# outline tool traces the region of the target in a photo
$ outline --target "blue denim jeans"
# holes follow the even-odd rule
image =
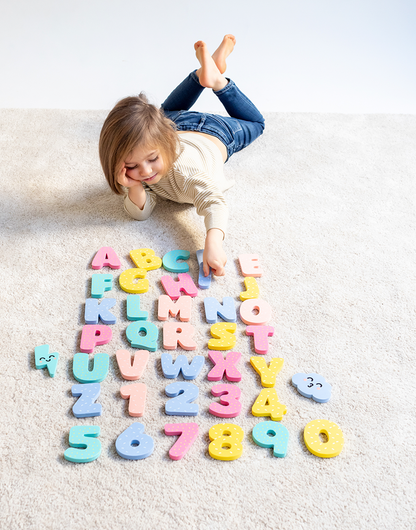
[[[165,115],[175,123],[179,131],[196,131],[205,133],[216,137],[224,143],[227,149],[228,156],[227,160],[235,153],[246,147],[262,134],[265,126],[264,118],[252,102],[241,92],[233,81],[229,79],[227,85],[222,89],[213,93],[219,98],[230,117],[225,117],[219,115],[189,111],[204,89],[200,84],[195,70],[180,84],[172,92],[164,102],[161,107]]]

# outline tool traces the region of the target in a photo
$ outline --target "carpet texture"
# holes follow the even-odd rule
[[[228,256],[226,277],[215,279],[209,291],[200,291],[193,303],[191,323],[196,329],[197,351],[171,353],[206,356],[205,365],[195,382],[199,390],[199,416],[185,418],[165,415],[166,386],[173,381],[163,377],[160,360],[162,347],[152,354],[141,380],[149,389],[143,418],[128,416],[128,402],[119,395],[124,383],[114,356],[119,348],[134,352],[126,338],[126,293],[118,287],[119,271],[101,270],[114,273],[115,288],[104,296],[117,298],[112,341],[94,350],[110,354],[110,373],[101,384],[102,417],[78,419],[73,416],[72,359],[79,349],[86,299],[90,296],[93,256],[102,246],[111,246],[120,258],[123,270],[134,267],[128,252],[138,248],[152,248],[159,257],[176,248],[191,251],[190,274],[197,280],[196,250],[203,247],[203,222],[191,207],[162,201],[147,222],[135,222],[124,213],[120,198],[111,194],[102,175],[97,152],[98,136],[107,111],[4,110],[0,112],[2,298],[0,480],[0,527],[6,529],[237,529],[416,529],[415,491],[416,407],[415,332],[416,328],[415,235],[416,116],[390,115],[267,114],[265,135],[226,164],[225,173],[237,184],[226,193],[231,216],[225,245]],[[233,297],[239,307],[239,293],[245,289],[237,257],[245,252],[259,255],[264,273],[258,280],[261,298],[271,304],[274,332],[266,358],[283,357],[284,365],[276,380],[277,395],[288,410],[282,421],[289,432],[288,456],[276,459],[271,450],[254,444],[251,433],[255,425],[270,418],[253,417],[250,409],[263,387],[249,360],[254,353],[252,337],[245,336],[245,324],[238,319],[235,350],[240,352],[242,414],[227,421],[208,413],[213,383],[206,378],[213,365],[208,358],[209,325],[204,318],[203,297]],[[327,419],[339,425],[346,441],[342,452],[336,458],[324,459],[310,454],[303,441],[304,426],[314,419]],[[244,428],[243,457],[231,462],[216,461],[208,455],[208,429],[224,420]],[[73,464],[62,457],[69,444],[69,430],[76,425],[99,425],[102,455],[91,463]],[[114,441],[135,421],[140,421],[156,444],[153,454],[145,460],[129,461],[118,457]],[[174,462],[167,455],[176,438],[163,433],[165,423],[195,421],[199,426],[199,436],[183,459]],[[297,372],[319,372],[333,387],[329,403],[318,403],[299,394],[290,381]],[[159,280],[166,270],[149,271],[150,290],[142,296],[142,305],[158,328],[157,299],[164,292]],[[60,354],[56,377],[35,369],[34,348],[45,343]]]

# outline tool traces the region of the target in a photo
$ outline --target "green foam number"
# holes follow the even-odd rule
[[[64,458],[70,462],[79,463],[84,463],[96,460],[101,455],[101,443],[97,438],[100,434],[100,426],[75,426],[70,429],[69,440],[69,444],[71,447],[64,452]]]

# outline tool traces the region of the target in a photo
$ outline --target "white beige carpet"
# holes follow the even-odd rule
[[[130,347],[126,339],[125,292],[116,287],[110,294],[117,299],[112,342],[95,350],[110,354],[110,374],[101,385],[102,417],[78,419],[72,414],[72,359],[79,346],[85,300],[90,296],[91,260],[101,246],[111,246],[119,254],[123,270],[133,266],[128,253],[135,248],[150,247],[160,256],[173,249],[189,249],[191,274],[196,280],[195,251],[203,246],[203,224],[190,207],[165,202],[146,223],[131,221],[123,211],[120,198],[112,195],[103,180],[97,154],[97,140],[106,111],[1,110],[0,114],[2,299],[0,473],[0,527],[6,529],[252,529],[415,529],[416,376],[415,363],[415,241],[416,116],[375,115],[266,114],[266,133],[253,145],[230,160],[224,171],[238,184],[227,193],[230,211],[227,276],[214,281],[209,291],[201,291],[193,305],[192,323],[196,328],[197,352],[208,359],[195,382],[199,388],[199,416],[185,419],[199,423],[200,435],[183,460],[173,462],[167,454],[175,439],[163,433],[164,424],[184,419],[165,415],[165,388],[171,381],[164,378],[160,363],[162,348],[153,353],[141,381],[149,388],[146,412],[140,420],[155,443],[154,454],[143,461],[125,461],[115,452],[115,440],[134,421],[118,391],[124,383],[115,361],[116,350]],[[278,459],[252,441],[252,427],[268,418],[253,417],[251,407],[263,387],[249,363],[253,340],[244,334],[245,325],[238,321],[236,351],[241,352],[242,414],[230,421],[245,429],[243,456],[232,462],[214,461],[208,454],[208,430],[221,420],[208,413],[213,383],[205,378],[212,366],[208,358],[209,324],[205,322],[202,298],[233,296],[238,307],[243,281],[237,259],[240,253],[258,253],[265,273],[258,281],[262,297],[272,305],[275,332],[267,358],[284,357],[284,367],[277,377],[276,390],[288,410],[282,421],[290,435],[287,457]],[[343,453],[329,460],[312,456],[303,443],[303,429],[309,421],[323,418],[339,424],[345,436]],[[102,452],[98,460],[85,464],[73,464],[63,459],[72,425],[100,425]],[[332,384],[332,398],[322,405],[300,395],[291,383],[292,375],[305,371],[321,373]],[[61,354],[55,379],[34,366],[34,347],[46,343]],[[156,298],[163,292],[160,282],[164,270],[149,272],[150,288],[142,303],[158,327],[163,325],[156,318]]]

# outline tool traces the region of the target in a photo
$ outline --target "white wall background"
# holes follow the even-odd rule
[[[0,0],[0,108],[110,109],[118,99],[144,90],[155,104],[160,104],[172,88],[197,65],[192,43],[204,39],[213,52],[225,33],[234,33],[238,43],[229,61],[227,73],[263,112],[416,113],[416,0],[103,0]],[[221,108],[213,95],[206,90],[195,109],[215,112]]]

